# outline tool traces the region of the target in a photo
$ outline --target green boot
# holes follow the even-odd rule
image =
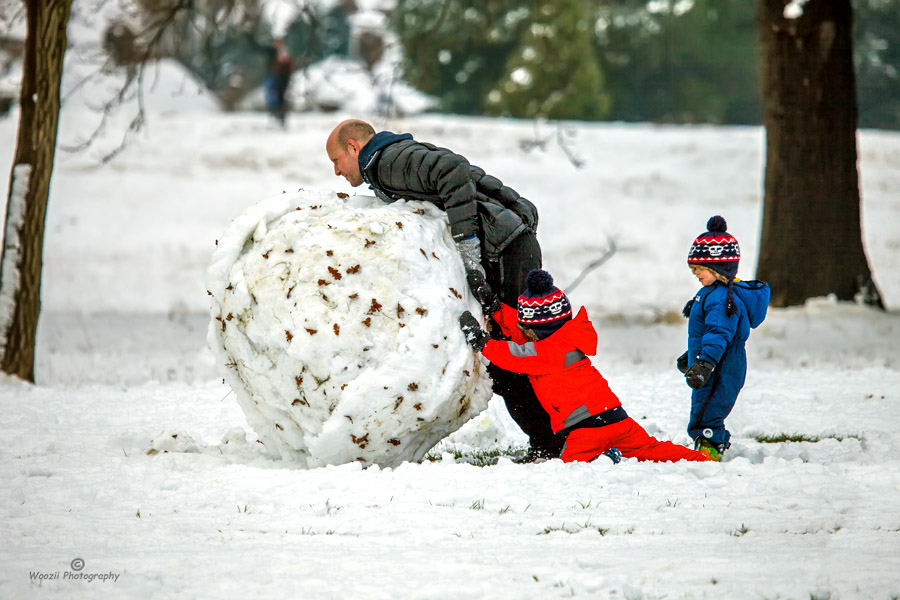
[[[702,437],[697,437],[695,441],[694,450],[706,456],[708,461],[720,462],[724,451],[721,447]]]

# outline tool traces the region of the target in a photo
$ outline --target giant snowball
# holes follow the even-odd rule
[[[469,349],[458,326],[458,316],[466,309],[480,315],[479,307],[469,294],[462,263],[449,232],[446,215],[429,203],[400,201],[388,205],[372,197],[303,190],[262,200],[233,221],[218,243],[206,279],[212,302],[208,341],[251,427],[271,454],[307,467],[353,462],[391,466],[420,459],[438,442],[484,409],[491,396],[490,383],[480,358]]]

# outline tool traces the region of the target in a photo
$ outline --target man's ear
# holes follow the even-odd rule
[[[362,145],[356,140],[351,138],[347,140],[348,152],[354,156],[358,157],[361,151]]]

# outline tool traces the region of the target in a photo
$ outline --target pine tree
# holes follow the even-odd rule
[[[900,0],[857,0],[854,4],[854,42],[858,104],[859,108],[859,126],[867,128],[900,129]]]
[[[759,89],[759,47],[753,3],[742,0],[694,0],[690,5],[683,3],[657,4],[653,11],[648,10],[646,3],[623,2],[602,4],[595,13],[599,22],[598,51],[607,79],[607,89],[615,96],[612,118],[633,121],[738,123],[761,123],[761,101]]]
[[[391,26],[403,48],[404,62],[404,79],[417,89],[438,98],[443,111],[462,114],[484,114],[483,99],[503,74],[508,57],[528,25],[531,1],[525,0],[398,0],[396,9],[392,12]]]
[[[543,117],[557,119],[599,120],[608,117],[612,103],[604,88],[604,78],[594,49],[592,21],[582,0],[538,0],[532,13],[529,25],[507,63],[505,74],[487,95],[485,105],[490,114],[505,114],[520,118]]]

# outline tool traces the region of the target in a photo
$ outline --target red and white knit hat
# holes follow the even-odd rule
[[[689,252],[687,259],[688,264],[708,267],[724,276],[730,281],[736,277],[740,259],[740,248],[736,239],[727,232],[727,225],[725,219],[720,216],[712,216],[707,223],[707,231],[699,235],[694,241]]]
[[[535,331],[541,339],[551,334],[573,317],[570,303],[566,295],[559,289],[553,285],[553,277],[547,272],[540,269],[534,269],[527,274],[526,281],[527,289],[518,297],[517,308],[517,321],[524,326]]]

